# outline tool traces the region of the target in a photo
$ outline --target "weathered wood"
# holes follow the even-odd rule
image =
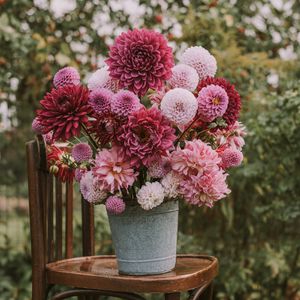
[[[66,253],[66,258],[71,258],[73,255],[73,182],[67,182],[66,185],[66,226],[65,233]]]
[[[56,178],[55,183],[55,201],[56,199],[55,206],[56,208],[55,213],[55,217],[56,221],[55,228],[56,251],[55,256],[56,254],[56,260],[58,260],[62,259],[62,234],[63,236],[62,227],[62,218],[63,214],[62,210],[63,206],[62,199],[62,184],[60,180]]]
[[[47,248],[48,262],[50,262],[54,261],[54,240],[53,229],[54,225],[53,212],[54,207],[53,200],[53,175],[51,174],[47,174],[46,180],[47,180],[46,188],[47,208]]]
[[[178,292],[176,293],[166,293],[165,296],[165,300],[180,300],[180,293]]]
[[[92,204],[90,204],[82,198],[81,197],[82,217],[82,242],[83,242],[82,246],[83,256],[90,256],[94,255],[94,250],[95,252],[94,245],[94,208]]]

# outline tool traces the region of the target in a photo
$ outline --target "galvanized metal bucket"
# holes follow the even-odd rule
[[[124,212],[119,215],[108,214],[109,221],[112,234],[112,238],[117,258],[119,274],[138,275],[163,274],[170,271],[175,267],[176,259],[177,230],[178,226],[178,201],[168,201],[153,209],[148,211],[144,210],[139,206],[127,206]]]

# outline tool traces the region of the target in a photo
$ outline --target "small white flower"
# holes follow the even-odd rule
[[[161,181],[161,185],[163,186],[166,198],[173,199],[178,197],[179,195],[178,188],[181,180],[180,176],[179,176],[173,172],[169,172]]]
[[[97,88],[106,88],[113,91],[116,91],[117,87],[117,83],[110,77],[108,69],[108,66],[104,66],[93,73],[89,79],[88,82],[87,87],[88,85],[89,90],[94,90]]]
[[[143,209],[148,210],[149,210],[159,205],[163,202],[164,198],[164,190],[162,186],[159,182],[155,182],[151,183],[152,182],[148,182],[143,186],[141,188],[137,194],[137,200]]]

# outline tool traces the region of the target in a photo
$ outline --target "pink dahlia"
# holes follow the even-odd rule
[[[80,182],[82,177],[87,171],[86,169],[77,168],[75,171],[75,180],[78,182]]]
[[[217,85],[211,85],[207,86],[200,91],[197,98],[198,104],[198,112],[200,119],[207,122],[211,122],[218,117],[222,117],[226,110],[228,106],[228,97],[226,91],[221,87]]]
[[[105,205],[108,213],[117,215],[123,213],[125,209],[125,203],[122,198],[115,196],[110,196],[106,201]]]
[[[226,177],[229,175],[220,170],[217,169],[206,172],[200,176],[193,176],[190,179],[181,181],[179,189],[185,200],[189,203],[194,205],[201,206],[205,205],[209,207],[213,206],[215,202],[227,196],[230,192],[226,182]]]
[[[105,149],[101,151],[96,155],[95,164],[92,168],[93,175],[95,179],[96,185],[102,190],[113,193],[113,192],[121,190],[122,188],[126,189],[133,184],[137,176],[137,173],[135,173],[130,164],[130,161],[126,160],[124,153],[117,148],[115,146],[109,150]]]
[[[66,140],[73,136],[77,136],[80,134],[81,126],[88,124],[88,116],[91,112],[91,108],[88,104],[88,90],[80,85],[75,86],[71,85],[67,85],[56,89],[52,89],[50,93],[47,93],[43,100],[40,101],[42,108],[36,112],[41,125],[45,128],[45,134],[52,130],[53,130],[53,139],[56,140],[61,139]]]
[[[178,148],[176,151],[172,152],[171,159],[171,163],[172,169],[180,175],[184,175],[189,177],[194,176],[202,175],[205,171],[209,171],[219,169],[219,164],[221,163],[221,159],[216,151],[212,149],[209,145],[205,143],[200,140],[194,140],[192,141],[188,141],[183,149]]]
[[[110,76],[119,81],[120,88],[127,88],[140,96],[145,95],[149,88],[154,89],[160,89],[163,87],[164,81],[169,79],[172,74],[171,68],[173,67],[174,62],[171,48],[167,46],[167,41],[162,34],[151,30],[143,29],[140,30],[134,29],[120,35],[115,39],[114,45],[110,48],[109,57],[106,61],[109,67]]]
[[[200,46],[195,46],[187,49],[185,51],[182,55],[180,61],[183,64],[185,64],[190,66],[194,68],[197,72],[200,80],[208,76],[214,76],[217,70],[217,63],[215,58],[211,55],[209,51],[204,48]]]
[[[75,68],[71,67],[66,67],[61,69],[55,74],[55,75],[53,79],[53,83],[56,89],[57,88],[62,87],[66,85],[79,85],[80,83],[80,76],[78,72]]]
[[[90,105],[98,116],[102,116],[107,114],[110,113],[111,109],[111,102],[114,95],[115,94],[111,91],[105,88],[95,88],[89,95],[89,103]]]
[[[184,64],[180,64],[175,66],[172,68],[172,76],[169,81],[169,85],[170,84],[172,88],[181,88],[186,89],[190,91],[194,91],[195,90],[197,86],[199,81],[199,77],[197,71],[193,68],[190,66]]]
[[[171,171],[171,165],[169,157],[162,156],[161,159],[153,161],[149,166],[148,169],[148,173],[150,177],[155,178],[162,178],[168,173]]]
[[[126,154],[130,159],[138,164],[140,162],[146,166],[154,160],[166,155],[168,150],[171,149],[176,138],[174,131],[169,122],[161,113],[157,108],[153,107],[149,109],[142,108],[130,115],[127,122],[120,128],[116,137],[120,145]]]
[[[170,121],[174,122],[177,126],[181,127],[186,125],[192,121],[195,116],[197,112],[198,106],[197,101],[194,95],[189,91],[182,88],[176,88],[167,92],[162,99],[160,107],[162,112]]]
[[[78,143],[80,144],[76,144],[72,149],[72,155],[75,160],[77,163],[81,163],[85,161],[87,161],[92,158],[93,151],[92,150],[90,146],[86,143]]]
[[[209,85],[217,85],[221,87],[226,91],[228,98],[228,105],[226,110],[222,118],[226,121],[227,125],[232,125],[237,121],[239,117],[239,113],[241,109],[241,101],[239,93],[238,93],[233,85],[224,79],[222,78],[217,78],[209,77],[200,81],[196,91],[200,92],[201,90]]]
[[[137,110],[141,107],[140,99],[132,92],[127,90],[121,90],[116,94],[115,94],[112,100],[111,105],[111,112],[121,118],[127,117],[133,112]]]
[[[99,69],[92,74],[88,81],[88,89],[92,91],[99,88],[105,88],[110,90],[114,92],[117,91],[118,87],[118,85],[117,81],[112,79],[109,74],[108,70],[108,66],[105,66],[100,69]]]
[[[45,130],[45,128],[43,127],[38,119],[39,118],[34,118],[33,122],[32,123],[32,129],[34,133],[39,134],[43,134],[43,133]]]
[[[222,161],[221,165],[223,169],[226,169],[231,167],[235,167],[239,166],[242,162],[243,158],[243,153],[235,148],[228,148],[226,149],[220,153],[219,154],[222,160]]]

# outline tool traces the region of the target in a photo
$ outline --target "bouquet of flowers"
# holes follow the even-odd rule
[[[175,66],[171,48],[162,34],[148,29],[134,29],[124,33],[117,37],[110,48],[106,65],[91,75],[86,86],[82,85],[78,71],[72,67],[66,67],[58,71],[53,78],[53,88],[40,102],[41,107],[37,112],[32,127],[35,132],[43,135],[46,143],[49,171],[57,176],[63,181],[72,181],[74,177],[80,184],[80,190],[85,200],[91,203],[105,203],[107,210],[113,214],[121,214],[127,205],[139,205],[147,211],[166,201],[182,199],[192,205],[212,207],[217,201],[227,196],[230,192],[226,182],[228,168],[239,166],[243,158],[242,149],[244,145],[245,128],[238,120],[241,107],[240,97],[234,86],[225,79],[214,77],[217,70],[217,60],[204,48],[200,46],[191,47],[185,50]]]

